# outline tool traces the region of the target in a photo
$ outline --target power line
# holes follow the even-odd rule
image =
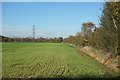
[[[35,25],[33,25],[33,42],[35,38]]]

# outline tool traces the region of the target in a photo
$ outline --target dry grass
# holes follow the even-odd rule
[[[107,53],[101,50],[98,50],[94,48],[87,46],[82,48],[81,49],[81,50],[93,57],[97,60],[103,64],[104,64],[109,67],[115,70],[116,72],[117,70],[117,66],[116,68],[117,64],[117,57],[113,56],[112,53],[109,52]]]

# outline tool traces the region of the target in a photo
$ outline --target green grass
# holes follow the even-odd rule
[[[49,78],[47,77],[54,78],[60,77],[75,78],[83,78],[85,77],[90,78],[94,77],[96,78],[105,77],[109,77],[103,69],[92,61],[85,58],[75,51],[74,47],[71,47],[63,43],[59,44],[61,43],[3,43],[2,46],[2,63],[3,61],[2,68],[2,77],[5,78]]]

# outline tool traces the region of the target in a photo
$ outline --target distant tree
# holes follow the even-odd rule
[[[54,39],[55,44],[56,43],[58,43],[58,41],[56,37]]]
[[[8,42],[9,38],[4,36],[0,36],[2,37],[2,42]]]
[[[55,41],[51,38],[50,37],[49,42],[53,43]]]
[[[88,43],[89,41],[89,45],[92,45],[92,36],[93,38],[92,33],[95,27],[95,26],[96,25],[91,22],[88,23],[83,23],[82,26],[82,34],[84,38],[85,43],[87,39]]]
[[[85,46],[84,41],[84,39],[81,33],[80,32],[76,34],[75,37],[76,46],[81,47]]]
[[[58,37],[58,41],[60,44],[63,40],[63,38],[62,37]]]

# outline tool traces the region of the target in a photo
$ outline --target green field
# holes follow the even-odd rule
[[[81,78],[88,77],[86,78],[93,77],[97,78],[102,77],[109,77],[105,71],[99,66],[92,61],[85,58],[75,51],[74,47],[71,47],[63,43],[3,43],[2,46],[2,74],[3,78],[49,78],[57,78],[61,77],[61,78],[65,77],[70,78]]]

